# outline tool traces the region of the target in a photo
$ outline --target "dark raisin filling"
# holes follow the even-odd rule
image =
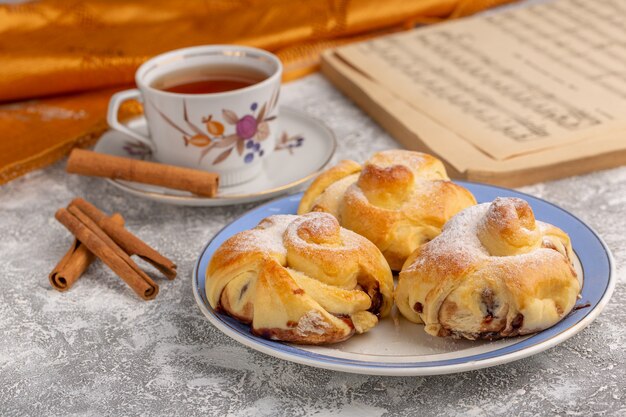
[[[383,303],[383,299],[382,294],[380,291],[380,286],[379,282],[375,280],[372,276],[363,274],[357,278],[358,285],[370,296],[371,302],[370,308],[367,311],[379,317],[380,317],[380,310]]]
[[[378,316],[380,313],[380,309],[382,305],[382,294],[377,289],[374,294],[370,294],[371,300],[371,305],[369,309],[368,310],[369,312]]]
[[[352,320],[350,317],[350,316],[342,314],[332,314],[336,317],[341,320],[345,323],[352,329],[354,329],[354,325]]]
[[[486,322],[491,322],[494,317],[494,310],[496,309],[497,305],[494,295],[494,291],[489,288],[485,288],[481,294],[482,302],[485,306],[486,310],[486,314],[484,320]]]

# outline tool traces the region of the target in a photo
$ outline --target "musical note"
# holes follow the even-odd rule
[[[548,141],[566,142],[582,139],[618,126],[626,129],[626,4],[617,0],[557,0],[551,2],[430,27],[385,37],[343,48],[340,53],[349,61],[415,107],[487,150],[492,144],[505,139],[514,144],[509,152],[501,146],[495,154],[499,157],[548,145]]]

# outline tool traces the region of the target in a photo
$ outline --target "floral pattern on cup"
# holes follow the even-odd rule
[[[294,149],[302,146],[305,139],[302,135],[298,134],[294,135],[289,135],[287,131],[283,131],[275,147],[275,151],[288,150],[291,156],[294,154]],[[144,160],[152,160],[152,152],[150,148],[141,142],[135,141],[126,141],[123,148],[127,155],[134,158]],[[255,150],[256,145],[251,141],[246,141],[246,148],[249,150],[261,152],[260,148]]]
[[[157,108],[153,106],[159,114],[168,124],[181,133],[185,146],[194,146],[202,149],[199,155],[198,164],[213,150],[221,150],[212,163],[216,165],[227,159],[235,149],[239,156],[244,158],[244,163],[251,163],[256,156],[263,157],[265,153],[262,147],[262,142],[270,136],[270,122],[276,119],[276,115],[272,114],[278,103],[279,91],[276,90],[268,102],[260,106],[255,102],[251,104],[249,109],[250,113],[240,116],[231,109],[223,109],[220,119],[211,114],[201,119],[202,125],[192,123],[188,117],[186,101],[183,99],[183,118],[188,127],[184,128],[175,123]]]

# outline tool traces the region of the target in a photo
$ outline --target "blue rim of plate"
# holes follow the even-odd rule
[[[261,338],[252,334],[248,326],[226,315],[215,312],[208,303],[204,289],[206,267],[213,253],[227,238],[240,231],[256,226],[260,220],[270,215],[295,213],[303,192],[273,200],[249,211],[219,231],[204,247],[193,270],[193,292],[199,307],[214,325],[231,337],[248,346],[270,355],[307,365],[356,373],[390,375],[430,375],[457,372],[497,365],[526,357],[550,348],[568,339],[583,329],[596,318],[609,301],[615,286],[613,258],[607,246],[594,230],[572,214],[550,202],[521,192],[495,186],[465,181],[454,181],[470,190],[476,197],[479,203],[491,201],[497,197],[520,197],[529,202],[538,220],[551,223],[567,232],[571,237],[573,248],[580,261],[583,271],[584,283],[579,304],[590,303],[589,307],[576,310],[552,327],[526,338],[520,338],[519,342],[492,351],[450,359],[421,362],[374,362],[335,357],[304,350],[297,346]]]

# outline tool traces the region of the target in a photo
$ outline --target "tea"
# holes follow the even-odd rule
[[[249,67],[232,65],[226,66],[207,66],[187,68],[165,74],[157,78],[152,82],[151,86],[156,89],[172,93],[189,94],[205,94],[226,92],[241,89],[258,83],[269,77],[267,74],[257,69]]]

